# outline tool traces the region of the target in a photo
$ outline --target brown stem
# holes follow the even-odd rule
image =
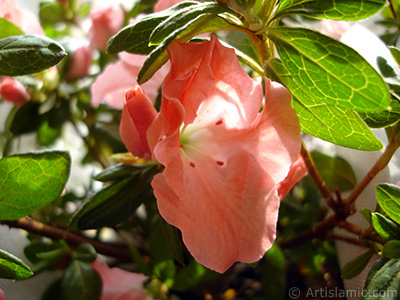
[[[387,0],[389,7],[390,10],[393,18],[396,21],[398,21],[398,19],[395,11],[391,0]]]
[[[378,235],[369,234],[371,233],[369,229],[364,229],[346,221],[341,221],[339,222],[338,222],[337,226],[346,230],[360,237],[360,238],[364,238],[369,240],[373,242],[376,242],[381,244],[385,244],[387,241],[380,236]]]
[[[361,242],[360,241],[360,240],[346,236],[341,235],[332,233],[327,233],[326,235],[326,239],[331,240],[336,240],[341,241],[359,246],[364,247],[366,247],[366,245]]]
[[[129,251],[126,247],[118,245],[107,244],[94,240],[69,232],[65,230],[50,226],[26,217],[17,220],[7,221],[1,221],[0,223],[7,225],[10,227],[19,228],[38,235],[50,238],[54,240],[65,240],[69,245],[73,246],[77,246],[83,243],[88,243],[92,245],[96,250],[100,254],[117,258],[124,261],[131,261],[132,259],[131,253]]]
[[[280,247],[283,249],[290,248],[301,244],[305,242],[313,240],[315,238],[325,238],[327,231],[328,231],[335,227],[339,219],[338,215],[333,214],[316,225],[312,228],[301,233],[293,237],[283,241],[279,243]]]
[[[395,138],[393,134],[391,139],[385,150],[376,162],[374,166],[370,170],[363,179],[356,187],[345,201],[345,210],[350,210],[351,206],[353,205],[357,198],[366,187],[377,174],[386,167],[396,150],[399,148],[400,144],[397,137]]]
[[[337,204],[322,177],[318,171],[312,158],[310,154],[303,143],[302,142],[301,153],[304,161],[308,171],[309,176],[310,176],[316,185],[319,191],[322,196],[326,201],[328,205],[331,209],[336,210],[337,208]]]

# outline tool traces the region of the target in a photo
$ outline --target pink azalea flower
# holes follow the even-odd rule
[[[292,164],[290,168],[289,173],[285,179],[278,184],[278,194],[280,199],[282,200],[289,192],[297,182],[307,174],[307,169],[303,158],[300,153],[296,158],[294,162]]]
[[[4,293],[0,288],[0,300],[5,300],[5,296]]]
[[[91,93],[92,97],[91,101],[91,105],[96,108],[102,101],[110,107],[116,109],[122,109],[124,105],[124,95],[126,90],[137,84],[137,77],[142,66],[147,56],[141,55],[131,54],[123,52],[119,54],[119,61],[109,64],[97,78],[91,87]],[[142,86],[152,101],[155,101],[162,83],[169,69],[169,64],[166,64],[148,81],[144,84]]]
[[[156,175],[152,182],[159,210],[164,219],[181,230],[185,245],[198,262],[213,270],[224,272],[236,261],[250,263],[259,260],[274,243],[279,204],[278,185],[288,174],[291,165],[299,152],[301,140],[299,124],[296,113],[290,106],[291,96],[283,86],[267,79],[265,85],[265,109],[259,112],[263,98],[263,90],[260,80],[250,78],[241,67],[233,50],[222,46],[216,38],[200,44],[173,42],[168,50],[172,68],[163,83],[161,110],[154,119],[155,109],[150,106],[150,101],[138,87],[128,94],[120,129],[125,146],[135,155],[150,155],[165,167],[163,173]],[[149,149],[144,145],[147,139]]]
[[[90,265],[100,274],[103,285],[102,288],[102,292],[100,300],[150,300],[151,298],[146,292],[143,287],[143,283],[148,279],[145,275],[136,273],[129,272],[118,268],[109,268],[107,264],[99,260],[96,260]]]
[[[73,52],[72,56],[72,60],[67,73],[66,78],[67,80],[71,80],[86,77],[89,73],[89,69],[91,65],[92,61],[92,49],[89,47],[83,46],[78,48]]]
[[[163,10],[165,10],[173,6],[174,5],[184,1],[185,0],[158,0],[154,7],[154,12],[159,12]]]
[[[322,20],[320,24],[321,24],[321,30],[320,28],[321,33],[333,38],[339,40],[344,33],[353,26],[351,22],[342,21],[326,20]]]
[[[18,106],[22,106],[26,101],[31,99],[31,95],[28,92],[24,85],[20,82],[10,77],[3,77],[5,78],[1,81],[0,90],[1,99],[12,102],[16,105]]]
[[[7,19],[16,25],[26,34],[31,34],[44,35],[44,32],[37,18],[32,12],[27,9],[17,6],[15,0],[0,0],[0,17]]]
[[[125,17],[124,12],[120,5],[116,3],[105,6],[100,4],[96,2],[93,6],[90,12],[90,17],[92,21],[92,25],[89,31],[89,36],[92,46],[99,50],[103,51],[106,49],[107,43],[110,37],[118,32],[122,27]]]

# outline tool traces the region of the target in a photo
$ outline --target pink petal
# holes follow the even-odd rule
[[[172,6],[179,3],[185,1],[183,0],[158,0],[154,7],[154,12],[158,12],[167,9]]]
[[[278,194],[280,199],[282,200],[289,192],[297,182],[307,174],[307,169],[301,154],[299,154],[294,161],[291,166],[289,172],[287,176],[284,180],[279,183],[278,188]]]
[[[4,293],[0,288],[0,300],[5,300],[5,296]]]
[[[100,300],[147,300],[151,299],[146,293],[143,288],[143,282],[147,280],[147,277],[142,274],[134,273],[130,272],[117,268],[109,268],[107,264],[99,260],[97,260],[90,265],[99,273],[101,277],[103,285],[102,294]]]
[[[14,103],[14,104],[18,106],[22,106],[27,100],[31,99],[31,95],[28,92],[23,84],[16,80],[10,77],[6,77],[1,81],[0,90],[0,94],[3,100],[9,101]]]
[[[151,154],[146,135],[147,130],[157,114],[157,112],[149,98],[143,92],[141,88],[138,86],[126,92],[126,102],[123,109],[120,127],[120,134],[123,141],[129,151],[134,155],[145,158],[150,158]]]

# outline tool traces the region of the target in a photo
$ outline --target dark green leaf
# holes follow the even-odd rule
[[[397,225],[392,221],[381,214],[379,213],[372,213],[371,216],[372,224],[377,233],[383,238],[389,241],[390,240],[399,239],[400,237],[400,231]]]
[[[74,253],[72,255],[73,258],[80,261],[87,263],[90,263],[94,261],[97,257],[97,253],[95,249],[91,244],[87,243],[82,243],[76,248]]]
[[[285,16],[283,15],[297,14],[304,15],[311,18],[322,19],[340,20],[353,21],[367,18],[377,13],[385,6],[386,2],[385,0],[289,0],[287,1],[282,1],[277,11],[275,18]]]
[[[15,280],[28,278],[34,274],[29,267],[18,258],[11,254],[5,251],[0,249],[0,278],[11,279],[15,279]]]
[[[137,164],[129,165],[123,164],[121,163],[106,169],[93,177],[93,179],[97,180],[98,181],[105,182],[119,180],[123,179],[131,175],[136,172],[148,167],[148,165],[146,164]]]
[[[141,54],[148,54],[155,48],[148,45],[151,33],[161,22],[177,11],[184,8],[198,5],[198,3],[193,1],[186,1],[177,4],[166,10],[153,14],[147,16],[131,25],[125,27],[109,40],[107,50],[108,54],[115,54],[122,51],[126,51],[130,53]]]
[[[40,126],[43,120],[43,116],[39,112],[40,105],[37,103],[32,102],[34,101],[30,101],[21,107],[17,108],[13,113],[9,115],[7,122],[9,123],[9,131],[15,135],[19,135],[25,133],[33,132],[37,130]]]
[[[68,21],[66,17],[66,15],[63,8],[59,2],[41,2],[40,5],[39,17],[42,25],[51,25],[62,22],[66,22]]]
[[[194,20],[202,20],[201,16],[210,15],[214,15],[225,12],[231,11],[225,6],[220,5],[218,2],[200,2],[195,6],[191,6],[182,9],[178,11],[160,23],[154,30],[151,34],[149,44],[152,45],[158,45],[162,43],[164,39],[170,36],[174,31],[176,35],[183,31],[188,25],[189,22],[195,24]]]
[[[375,300],[386,299],[384,300],[398,299],[398,292],[400,288],[400,261],[396,259],[389,260],[379,259],[375,264],[371,270],[368,276],[366,281],[366,285],[362,294],[361,300]]]
[[[391,109],[372,112],[368,112],[364,113],[363,112],[359,112],[360,117],[364,120],[369,127],[374,128],[381,128],[390,126],[396,124],[400,119],[400,102],[398,98],[395,94],[392,94],[390,105]]]
[[[62,279],[61,277],[50,284],[43,294],[41,298],[41,300],[58,300],[62,299],[61,291]]]
[[[374,252],[375,251],[371,250],[354,258],[345,264],[342,270],[341,278],[345,279],[349,279],[353,278],[362,272],[368,263]]]
[[[273,70],[278,81],[282,82],[290,91],[293,97],[292,105],[297,112],[300,122],[301,130],[306,133],[335,144],[342,146],[356,149],[369,151],[380,150],[383,146],[381,142],[374,135],[357,114],[350,110],[326,104],[315,100],[299,86],[283,65],[278,59],[271,59],[269,64]]]
[[[364,208],[360,210],[360,212],[366,221],[370,224],[372,223],[371,218],[371,213],[370,209],[366,208]]]
[[[59,63],[66,54],[63,48],[59,43],[44,36],[26,35],[21,35],[17,36],[11,36],[0,40],[0,75],[5,76],[16,76],[36,73],[49,68]]]
[[[378,184],[376,188],[376,193],[377,201],[380,206],[387,215],[398,224],[400,223],[400,187],[392,184],[384,183],[382,184]]]
[[[268,28],[267,35],[275,44],[281,59],[293,79],[309,97],[318,103],[324,103],[362,112],[387,109],[389,107],[390,95],[386,84],[374,68],[361,56],[354,50],[338,41],[314,31],[303,28],[275,27]]]
[[[382,254],[385,258],[386,257],[393,259],[399,259],[400,257],[400,241],[398,240],[391,240],[385,244],[382,250]]]
[[[397,75],[395,71],[392,66],[389,65],[386,59],[380,56],[377,57],[377,62],[379,69],[381,73],[384,77],[396,77]]]
[[[83,262],[77,260],[73,260],[67,269],[62,282],[62,292],[63,300],[96,300],[100,299],[102,288],[102,281],[99,274],[89,265]]]
[[[1,27],[0,35],[0,39],[2,39],[11,36],[22,35],[24,34],[22,30],[14,24],[8,20],[4,18],[0,18],[0,29]]]
[[[398,48],[391,46],[389,47],[388,47],[390,51],[392,56],[396,62],[399,67],[400,65],[400,50]]]
[[[68,153],[63,151],[46,151],[44,152],[19,154],[7,157],[0,160],[0,220],[9,220],[21,218],[38,210],[53,201],[60,195],[69,176],[70,164],[70,157]]]
[[[160,221],[163,232],[175,259],[182,265],[184,265],[183,254],[182,244],[181,240],[180,235],[177,228],[167,223],[164,219],[160,218]]]
[[[374,264],[371,269],[367,276],[366,280],[365,281],[365,287],[369,285],[370,282],[375,275],[377,271],[385,265],[389,260],[388,258],[383,258],[385,257],[378,259]]]
[[[152,197],[152,191],[150,186],[150,182],[153,176],[157,171],[156,167],[144,171],[141,173],[136,173],[132,176],[120,181],[111,184],[89,198],[75,214],[72,218],[69,226],[70,230],[76,230],[95,229],[107,226],[113,226],[123,221],[132,215],[143,202]]]
[[[357,182],[356,177],[352,168],[350,164],[345,160],[339,157],[333,157],[323,154],[319,152],[312,152],[312,157],[318,169],[328,188],[332,191],[334,187],[338,187],[340,191],[351,190],[356,186]]]

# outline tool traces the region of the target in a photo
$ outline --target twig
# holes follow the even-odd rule
[[[334,199],[325,182],[317,169],[313,160],[310,154],[303,143],[302,142],[301,150],[301,154],[306,165],[308,172],[308,173],[316,185],[321,195],[325,200],[330,208],[334,210],[336,210],[338,207],[337,203]]]
[[[132,257],[130,251],[125,247],[120,245],[116,245],[108,244],[104,243],[69,232],[65,230],[50,226],[26,217],[17,220],[7,221],[1,221],[0,223],[11,227],[23,229],[29,232],[53,239],[54,240],[65,240],[69,245],[73,246],[77,246],[83,243],[88,243],[92,245],[100,255],[101,254],[108,256],[117,258],[123,261],[131,261]]]
[[[341,241],[359,246],[366,247],[367,247],[366,245],[356,238],[354,238],[342,235],[331,233],[327,233],[326,235],[326,239],[329,240],[336,240]]]
[[[391,0],[387,0],[392,16],[395,21],[398,21],[398,18],[395,11]]]
[[[387,241],[380,236],[378,235],[369,234],[372,232],[368,229],[364,229],[346,221],[341,221],[339,222],[338,222],[337,226],[346,230],[358,236],[358,237],[367,239],[373,242],[376,242],[381,244],[385,244]]]

